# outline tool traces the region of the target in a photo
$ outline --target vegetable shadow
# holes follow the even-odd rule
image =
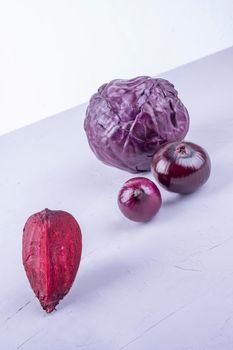
[[[98,259],[93,265],[92,263],[82,264],[81,260],[81,269],[78,273],[77,277],[76,282],[73,286],[69,294],[61,303],[58,307],[59,309],[68,307],[72,308],[72,305],[91,303],[103,295],[109,296],[109,290],[116,286],[116,288],[122,285],[124,285],[124,281],[129,279],[132,274],[137,270],[140,269],[140,263],[135,267],[135,260],[132,267],[128,259],[125,263],[119,259],[115,260],[115,256],[111,259],[101,261]]]
[[[205,116],[203,116],[203,123],[198,125],[190,125],[190,129],[185,139],[201,145],[207,150],[210,155],[214,155],[218,153],[222,148],[227,146],[228,144],[233,143],[233,121],[232,117],[218,119],[220,120],[216,120],[205,122]]]

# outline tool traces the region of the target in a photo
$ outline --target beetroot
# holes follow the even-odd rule
[[[73,283],[80,263],[82,247],[82,237],[80,228],[77,222],[72,215],[64,211],[59,211],[46,209],[30,216],[25,225],[23,235],[23,251],[22,251],[24,267],[31,286],[35,294],[39,300],[44,310],[48,313],[52,312],[61,299],[68,293]]]

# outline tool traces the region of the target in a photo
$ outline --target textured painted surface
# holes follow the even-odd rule
[[[0,291],[0,348],[6,350],[18,349],[23,350],[72,350],[77,349],[100,350],[231,350],[233,346],[233,230],[232,209],[233,187],[233,122],[232,118],[233,50],[228,50],[167,73],[163,77],[173,81],[190,113],[191,123],[188,139],[202,145],[209,152],[212,162],[212,173],[206,185],[192,195],[183,197],[161,190],[163,205],[153,220],[145,224],[138,224],[125,219],[119,211],[116,202],[119,188],[129,177],[127,173],[98,162],[89,147],[82,127],[86,105],[71,110],[0,138],[1,169],[0,174],[0,207],[1,211],[0,228],[0,276],[5,276]],[[48,315],[42,310],[27,282],[21,256],[22,232],[23,225],[30,214],[39,211],[44,207],[55,208],[68,211],[79,221],[83,234],[83,246],[82,259],[78,275],[69,293],[57,307],[57,311]],[[153,180],[152,174],[147,175]]]

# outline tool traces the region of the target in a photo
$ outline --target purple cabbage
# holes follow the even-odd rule
[[[187,110],[178,97],[178,94],[174,87],[169,81],[162,79],[156,79],[146,76],[143,76],[128,80],[114,80],[107,84],[102,85],[98,90],[91,98],[87,108],[84,126],[91,149],[100,160],[109,165],[135,173],[141,171],[149,171],[152,157],[161,145],[169,141],[179,141],[183,139],[187,133],[189,126],[189,116]]]

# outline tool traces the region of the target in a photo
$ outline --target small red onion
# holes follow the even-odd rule
[[[125,182],[119,193],[118,198],[118,204],[121,211],[127,218],[133,221],[140,222],[145,222],[150,220],[159,210],[161,206],[161,195],[159,190],[155,184],[150,180],[146,178],[142,177],[137,177],[129,180]]]

